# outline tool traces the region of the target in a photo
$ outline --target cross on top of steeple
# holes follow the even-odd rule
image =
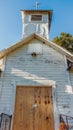
[[[35,2],[34,6],[36,9],[37,10],[38,10],[38,6],[42,3],[40,3],[36,1],[36,4]]]

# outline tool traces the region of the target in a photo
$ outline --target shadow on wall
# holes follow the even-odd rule
[[[56,82],[52,80],[49,80],[45,78],[37,76],[38,75],[31,74],[27,72],[23,72],[22,70],[12,69],[12,74],[14,74],[16,76],[22,77],[22,78],[30,80],[35,81],[41,84],[46,85],[50,85],[50,86],[55,84]]]

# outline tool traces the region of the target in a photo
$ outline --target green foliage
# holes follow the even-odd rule
[[[73,53],[73,36],[72,35],[67,33],[62,32],[61,31],[60,36],[59,38],[58,36],[53,39],[52,41],[57,44],[61,46],[69,51]]]

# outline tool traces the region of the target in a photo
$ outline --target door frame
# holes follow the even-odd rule
[[[57,85],[55,81],[49,80],[49,84],[45,86],[45,85],[43,85],[41,86],[39,85],[37,86],[37,85],[34,86],[33,85],[31,86],[31,85],[16,85],[16,87],[15,87],[14,108],[13,108],[13,116],[14,116],[14,108],[15,108],[15,97],[16,97],[16,90],[18,86],[31,87],[33,86],[33,87],[52,87],[52,101],[53,101],[53,110],[54,110],[54,128],[55,128],[55,130],[58,130],[59,127],[59,112],[58,112],[57,101],[56,101],[56,88],[57,88]],[[12,120],[12,123],[11,123],[12,125],[11,125],[11,130],[12,130],[13,120]],[[13,119],[13,118],[12,118]]]

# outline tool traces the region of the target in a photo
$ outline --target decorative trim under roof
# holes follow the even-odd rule
[[[26,13],[24,14],[36,13],[41,13],[46,14],[50,13],[52,15],[53,10],[22,10],[20,11]]]

